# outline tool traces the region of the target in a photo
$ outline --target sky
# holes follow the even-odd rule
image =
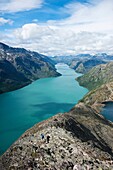
[[[48,56],[65,55],[72,55],[84,53],[85,54],[90,53],[88,54],[104,53],[113,54],[113,0],[0,0],[0,41],[14,47],[20,47],[25,48],[29,50],[36,51],[43,54]]]

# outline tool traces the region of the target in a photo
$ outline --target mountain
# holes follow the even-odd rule
[[[2,43],[0,43],[0,93],[1,93],[17,89],[27,85],[28,84],[37,79],[47,77],[55,76],[59,76],[60,74],[56,72],[55,65],[53,61],[49,58],[36,52],[34,52],[28,51],[22,48],[13,48],[6,45]]]
[[[74,60],[75,56],[70,56],[72,55],[68,56],[58,56],[50,57],[50,59],[51,59],[56,63],[62,63],[69,64],[72,60],[73,58]]]
[[[113,54],[100,53],[96,53],[98,54],[93,55],[93,57],[99,59],[108,61],[112,61],[113,59]]]
[[[78,54],[66,56],[58,56],[50,57],[50,59],[51,59],[56,63],[63,63],[67,64],[76,71],[80,73],[85,73],[91,69],[93,67],[97,65],[102,64],[109,62],[113,60],[113,55],[105,54],[107,53],[99,53],[94,55],[90,54]]]
[[[103,84],[105,84],[110,82],[113,81],[113,62],[111,62],[109,63],[96,66],[89,71],[89,72],[82,76],[77,78],[77,80],[81,86],[83,86],[89,89],[90,90],[100,87]]]
[[[91,55],[89,54],[79,54],[77,55],[62,56],[58,56],[50,57],[54,62],[59,63],[64,63],[70,65],[70,64],[72,61],[73,60],[78,61],[82,58],[85,59],[86,57],[86,59],[91,57]]]
[[[72,60],[71,64],[70,62],[70,67],[76,71],[76,72],[81,73],[86,73],[87,72],[92,68],[97,65],[103,64],[107,63],[106,62],[100,59],[94,58],[88,59],[90,58],[84,60],[84,59],[78,61],[74,60]]]

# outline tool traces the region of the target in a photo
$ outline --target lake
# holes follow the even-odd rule
[[[0,154],[1,154],[6,151],[6,150],[13,142],[19,138],[21,134],[25,132],[28,128],[32,127],[33,125],[54,115],[60,112],[64,113],[70,110],[88,91],[86,88],[81,87],[75,79],[77,77],[81,75],[82,74],[75,73],[75,71],[71,69],[65,64],[57,64],[56,67],[58,72],[62,74],[62,76],[58,77],[46,78],[40,79],[25,87],[11,92],[5,93],[0,95]]]
[[[102,109],[101,114],[108,120],[112,121],[113,123],[113,102],[111,101],[107,102],[104,102],[105,105]]]

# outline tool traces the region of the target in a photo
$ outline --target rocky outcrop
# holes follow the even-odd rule
[[[90,169],[97,170],[112,170],[113,168],[113,124],[106,120],[100,115],[96,113],[95,109],[82,103],[78,103],[69,113],[59,114],[55,116],[50,119],[40,123],[36,125],[27,131],[12,145],[0,159],[0,170],[7,170],[14,169],[25,170],[32,169],[36,170],[40,169],[41,170],[47,169],[48,170],[52,169],[53,170],[71,170],[82,169],[86,170]],[[44,139],[41,139],[41,134],[44,134]],[[49,134],[49,141],[47,141],[47,137]]]
[[[85,96],[84,97],[80,102],[86,103],[84,104],[92,107],[96,109],[95,110],[99,113],[101,109],[104,105],[105,102],[108,102],[113,101],[113,82],[112,82],[105,84],[100,87],[96,89],[91,91]]]
[[[87,73],[82,76],[77,78],[77,80],[81,86],[83,86],[89,89],[90,90],[95,89],[101,86],[102,85],[113,81],[113,62],[111,62],[109,63],[96,66],[93,68]]]
[[[34,52],[28,51],[22,48],[13,48],[6,45],[2,43],[0,43],[0,93],[17,89],[26,85],[37,79],[47,77],[55,76],[59,76],[60,74],[56,72],[55,65],[53,61],[47,57],[36,52]]]

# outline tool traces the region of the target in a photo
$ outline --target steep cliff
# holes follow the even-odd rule
[[[53,61],[47,57],[36,52],[27,51],[27,50],[20,48],[13,48],[6,45],[2,43],[0,43],[0,93],[17,89],[26,85],[37,79],[46,77],[57,76],[61,74],[57,73]]]

